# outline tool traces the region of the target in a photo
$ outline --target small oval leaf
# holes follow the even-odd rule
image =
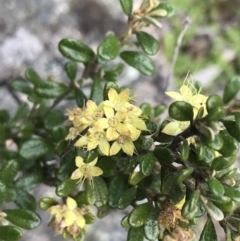
[[[154,74],[155,70],[155,66],[153,61],[145,54],[139,52],[131,51],[125,51],[120,54],[121,57],[126,63],[140,71],[143,74],[148,76],[152,76]]]
[[[169,108],[169,115],[174,119],[180,121],[188,121],[193,119],[193,115],[194,115],[193,111],[193,107],[188,103],[184,101],[179,101],[172,103]]]
[[[0,240],[5,241],[15,241],[19,240],[22,236],[22,232],[18,227],[12,226],[0,226]]]
[[[148,54],[149,55],[154,55],[158,52],[159,48],[159,42],[151,35],[145,32],[141,31],[140,31],[136,33],[138,41],[142,48],[144,52]]]
[[[36,213],[32,211],[28,210],[18,209],[14,209],[12,210],[5,210],[3,211],[7,214],[6,219],[12,223],[22,228],[27,229],[33,229],[39,226],[41,222],[41,220],[40,216]]]
[[[87,63],[91,62],[94,58],[95,56],[93,50],[88,46],[80,41],[79,41],[75,39],[67,38],[69,39],[62,39],[59,44],[59,49],[63,56],[64,56],[74,61],[85,63]]]

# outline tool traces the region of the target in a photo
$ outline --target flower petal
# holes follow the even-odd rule
[[[82,167],[80,166],[84,165],[84,162],[82,157],[78,156],[75,158],[75,163],[77,167]]]
[[[133,143],[131,142],[133,141],[128,140],[130,141],[126,141],[122,146],[123,151],[127,154],[131,156],[132,156],[134,152],[134,148],[135,148]]]
[[[97,167],[93,166],[95,167],[91,167],[91,175],[94,177],[99,176],[103,174],[103,172],[101,168]]]
[[[107,156],[109,156],[110,145],[106,140],[102,140],[99,144],[99,148],[102,153]]]
[[[81,147],[87,145],[88,141],[88,138],[86,136],[82,136],[74,145],[76,147]]]
[[[70,178],[71,179],[76,180],[74,179],[79,179],[83,177],[83,173],[79,170],[81,169],[79,168],[75,170],[72,174]]]
[[[69,210],[68,210],[64,212],[63,217],[64,215],[64,220],[65,224],[67,227],[72,225],[73,224],[75,220],[75,216],[73,212]]]
[[[106,132],[106,136],[109,141],[111,141],[116,140],[119,136],[119,134],[115,128],[111,127],[109,127]]]
[[[121,150],[121,146],[120,145],[116,140],[112,145],[110,149],[110,156],[115,155]]]
[[[169,135],[174,136],[180,133],[181,133],[181,128],[180,130],[179,122],[175,121],[176,122],[171,122],[166,125],[161,132],[166,134]]]
[[[76,202],[73,198],[69,197],[68,196],[66,203],[67,203],[67,207],[71,210],[73,210],[77,207],[77,203]]]
[[[165,92],[165,94],[166,94],[172,98],[178,101],[184,100],[183,99],[183,98],[181,94],[177,92]]]
[[[75,220],[77,224],[80,228],[83,228],[85,225],[85,220],[83,216],[79,214],[80,215],[76,215],[76,220]]]

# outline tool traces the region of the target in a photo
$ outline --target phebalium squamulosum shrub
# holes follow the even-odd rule
[[[112,210],[132,210],[121,220],[121,225],[129,231],[126,240],[131,241],[149,240],[176,241],[197,240],[195,229],[201,221],[206,222],[198,240],[218,241],[218,236],[212,221],[218,222],[224,231],[227,241],[240,239],[240,175],[238,169],[234,166],[239,149],[240,135],[240,111],[237,95],[240,88],[240,77],[235,76],[227,82],[222,96],[215,94],[208,96],[204,95],[204,89],[188,75],[177,92],[165,92],[173,100],[168,108],[169,119],[159,121],[159,117],[164,111],[164,105],[153,107],[147,102],[138,107],[134,101],[134,93],[127,87],[120,87],[117,83],[125,65],[130,65],[144,75],[152,76],[156,68],[151,57],[159,51],[159,42],[143,29],[150,26],[161,27],[161,19],[170,17],[175,13],[171,4],[154,0],[144,0],[138,9],[133,9],[133,0],[120,0],[123,11],[128,17],[126,30],[119,39],[112,33],[107,33],[104,39],[100,41],[97,50],[93,51],[89,46],[79,40],[68,38],[61,40],[58,47],[61,53],[66,59],[65,70],[70,80],[64,84],[52,79],[44,80],[33,68],[26,71],[26,81],[12,80],[11,87],[16,91],[26,94],[28,101],[22,103],[12,118],[6,109],[0,109],[0,202],[2,206],[0,214],[0,240],[13,241],[21,239],[23,229],[35,229],[41,224],[41,219],[37,212],[37,206],[49,213],[50,218],[49,225],[58,234],[76,241],[83,240],[86,234],[85,227],[92,224],[96,218],[102,219]],[[46,196],[37,201],[30,191],[42,183],[56,187],[56,194],[60,199]],[[61,111],[55,107],[63,100],[75,100],[75,107]],[[86,96],[82,89],[87,78],[92,80],[90,96]],[[9,202],[13,204],[11,209],[4,208],[4,204]],[[8,146],[9,141],[15,145],[15,150]],[[84,68],[82,72],[78,69],[80,63]],[[119,61],[110,62],[118,57]]]

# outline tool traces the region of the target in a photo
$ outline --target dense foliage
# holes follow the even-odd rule
[[[65,65],[65,70],[69,79],[68,83],[61,83],[52,78],[45,80],[33,69],[26,70],[26,80],[13,80],[10,85],[14,90],[25,94],[28,100],[20,105],[15,115],[11,117],[6,109],[0,109],[0,203],[3,207],[0,213],[0,240],[9,241],[19,240],[22,236],[22,229],[33,229],[41,225],[41,219],[37,212],[37,202],[41,209],[52,215],[49,225],[58,233],[77,241],[83,240],[86,234],[85,226],[93,223],[96,217],[103,218],[113,209],[122,210],[131,207],[131,211],[122,219],[121,225],[128,229],[127,241],[153,240],[174,241],[197,240],[195,229],[204,216],[206,221],[199,240],[218,241],[213,221],[219,222],[225,233],[227,241],[240,239],[240,176],[238,168],[234,167],[239,149],[240,135],[240,121],[239,102],[237,95],[240,88],[240,77],[234,76],[227,83],[222,97],[216,94],[208,96],[203,95],[202,87],[189,76],[184,80],[179,92],[165,92],[175,101],[167,108],[171,120],[158,120],[165,108],[161,103],[153,108],[148,102],[139,107],[134,104],[134,96],[127,87],[120,87],[116,84],[126,64],[130,65],[144,75],[151,76],[155,73],[155,65],[150,56],[159,52],[159,42],[152,36],[141,29],[152,26],[161,27],[159,20],[170,17],[175,13],[170,3],[160,3],[156,0],[144,0],[138,10],[133,10],[133,0],[120,0],[123,11],[129,18],[125,33],[119,39],[112,33],[107,33],[95,52],[86,44],[76,39],[67,38],[60,41],[59,48],[62,55],[68,59]],[[55,187],[59,201],[47,196],[37,201],[30,191],[38,187],[41,183]],[[75,100],[76,108],[61,111],[55,107],[63,100]],[[92,80],[90,96],[86,96],[82,89],[87,79]],[[7,202],[12,203],[12,209],[4,209]],[[79,63],[85,67],[79,71]],[[93,213],[93,205],[98,212]]]

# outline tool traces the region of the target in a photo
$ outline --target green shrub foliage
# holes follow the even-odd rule
[[[123,11],[128,16],[128,23],[122,37],[118,38],[113,33],[109,33],[100,41],[96,53],[85,43],[78,39],[66,38],[59,42],[59,50],[66,59],[65,70],[69,80],[63,83],[51,79],[45,80],[33,69],[27,69],[24,80],[12,80],[11,88],[26,95],[28,100],[20,104],[16,113],[11,117],[6,109],[0,109],[0,203],[2,207],[0,214],[0,240],[13,241],[21,239],[23,229],[33,229],[41,225],[41,219],[37,212],[37,202],[41,209],[51,214],[50,226],[65,238],[69,237],[76,241],[83,240],[86,234],[84,226],[93,224],[95,219],[107,216],[111,209],[130,210],[122,220],[121,225],[128,230],[127,241],[151,240],[176,241],[197,240],[195,229],[202,219],[206,221],[199,240],[219,241],[212,221],[219,222],[226,235],[226,240],[240,240],[240,176],[238,169],[234,167],[239,149],[240,135],[240,115],[238,107],[237,94],[240,88],[240,76],[235,76],[229,80],[224,90],[223,96],[215,95],[205,96],[203,90],[189,76],[177,92],[165,92],[174,100],[167,109],[160,103],[155,108],[146,102],[139,107],[134,104],[132,95],[128,88],[118,86],[117,82],[126,64],[131,66],[146,76],[154,76],[155,66],[151,56],[157,53],[161,47],[155,38],[143,30],[150,26],[161,27],[160,20],[174,15],[174,8],[168,3],[161,3],[156,0],[144,0],[139,8],[134,10],[132,0],[120,0]],[[30,191],[38,187],[42,183],[55,187],[60,201],[46,196],[37,201]],[[63,100],[75,100],[75,108],[61,111],[55,107]],[[90,96],[85,95],[82,89],[87,78],[92,80]],[[168,109],[170,120],[159,120],[159,115]],[[4,208],[7,202],[12,202],[13,209]],[[95,206],[97,212],[93,213],[91,206]],[[83,70],[79,70],[79,65],[83,65]]]

